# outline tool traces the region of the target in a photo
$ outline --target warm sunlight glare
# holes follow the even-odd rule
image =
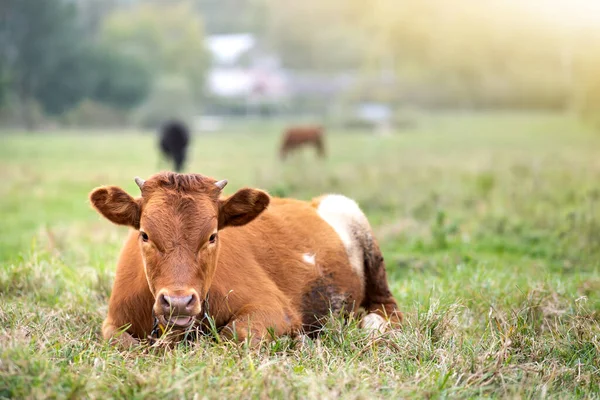
[[[600,28],[600,0],[535,0],[531,1],[520,2],[521,6],[525,7],[530,11],[546,18],[556,24],[562,25],[562,24],[573,27],[593,27]]]

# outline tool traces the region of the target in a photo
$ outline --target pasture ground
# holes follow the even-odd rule
[[[117,184],[136,194],[135,176],[147,177],[159,168],[154,136],[132,133],[74,132],[2,135],[0,142],[0,398],[350,398],[447,397],[587,398],[600,397],[600,136],[589,132],[570,117],[532,114],[454,115],[423,117],[418,127],[386,137],[336,132],[327,135],[329,159],[317,162],[309,150],[281,165],[277,158],[278,135],[276,129],[196,136],[188,170],[228,180],[227,194],[243,186],[263,187],[271,193],[308,199],[324,192],[339,192],[355,198],[367,213],[382,244],[392,290],[406,316],[404,330],[370,338],[350,323],[332,319],[321,338],[301,347],[284,337],[258,350],[205,340],[171,350],[151,349],[121,352],[105,344],[98,335],[114,276],[115,261],[126,231],[102,219],[87,205],[87,193],[98,184]]]

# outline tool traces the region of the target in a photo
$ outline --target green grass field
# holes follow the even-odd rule
[[[203,340],[169,350],[150,348],[122,353],[101,341],[100,330],[111,288],[116,257],[127,231],[104,220],[89,207],[86,194],[97,185],[117,184],[137,195],[133,176],[147,177],[158,170],[158,159],[153,135],[132,133],[69,133],[9,134],[0,137],[0,398],[362,398],[435,397],[600,398],[600,138],[568,117],[530,114],[454,115],[423,117],[417,128],[385,137],[335,131],[328,136],[329,159],[317,162],[309,151],[299,154],[283,166],[276,157],[277,129],[196,136],[188,170],[230,181],[227,194],[243,186],[261,187],[273,194],[307,199],[325,192],[340,192],[356,199],[369,217],[384,250],[391,287],[407,319],[403,330],[371,338],[355,327],[333,318],[320,339],[300,346],[285,337],[255,350],[229,343]]]

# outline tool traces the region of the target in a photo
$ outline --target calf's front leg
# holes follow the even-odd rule
[[[257,346],[264,340],[268,340],[270,337],[270,329],[275,337],[298,333],[301,328],[301,320],[296,312],[288,308],[264,305],[248,305],[241,308],[221,331],[221,335],[226,338],[241,343],[248,341],[251,346]]]

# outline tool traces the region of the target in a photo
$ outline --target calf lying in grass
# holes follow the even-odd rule
[[[339,195],[327,195],[308,202],[291,199],[270,198],[264,191],[244,188],[227,198],[219,197],[227,182],[195,174],[160,173],[145,181],[135,178],[142,195],[135,199],[120,188],[112,186],[96,188],[90,195],[90,200],[98,212],[114,223],[133,228],[121,252],[107,316],[102,328],[105,339],[114,339],[127,346],[149,337],[156,326],[182,332],[192,329],[205,330],[216,329],[227,338],[257,343],[270,333],[277,335],[316,334],[330,312],[348,314],[363,308],[366,312],[360,326],[380,330],[390,323],[399,323],[402,317],[388,287],[383,257],[366,218],[354,201]]]

